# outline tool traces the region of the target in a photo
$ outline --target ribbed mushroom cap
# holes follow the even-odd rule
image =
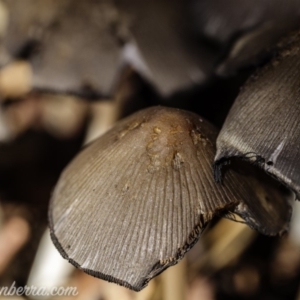
[[[300,93],[299,87],[300,73],[300,34],[297,33],[285,40],[290,44],[272,62],[253,76],[243,88],[230,111],[217,140],[217,153],[215,159],[218,173],[216,177],[220,177],[220,169],[224,163],[234,157],[239,157],[249,161],[256,162],[270,174],[275,177],[296,193],[299,200],[300,198]]]
[[[138,112],[121,121],[111,130],[83,150],[62,173],[53,195],[49,212],[51,235],[54,243],[63,256],[77,267],[92,275],[127,287],[138,291],[147,285],[148,281],[168,267],[177,263],[194,244],[207,223],[215,215],[230,212],[235,212],[241,215],[250,226],[269,234],[276,234],[286,230],[290,215],[290,207],[274,187],[262,185],[259,181],[254,185],[241,175],[230,171],[222,184],[216,184],[213,177],[212,166],[215,150],[216,129],[206,121],[194,114],[183,110],[160,107],[153,107]],[[265,199],[266,194],[271,201]]]

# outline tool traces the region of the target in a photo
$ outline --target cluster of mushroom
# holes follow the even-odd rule
[[[91,275],[122,285],[137,291],[145,287],[150,280],[170,266],[180,261],[196,242],[204,228],[215,215],[234,219],[235,214],[239,216],[252,228],[269,235],[281,234],[287,230],[291,214],[291,195],[284,192],[281,183],[294,193],[299,200],[300,182],[299,110],[300,44],[299,33],[295,33],[286,40],[275,58],[248,81],[235,102],[219,135],[217,129],[203,118],[191,112],[173,108],[153,107],[142,110],[122,120],[112,129],[82,150],[63,172],[53,194],[49,214],[52,240],[62,255],[74,265]],[[256,164],[267,172],[263,181],[244,171],[234,168],[233,158],[241,158]],[[221,168],[226,165],[226,172]]]

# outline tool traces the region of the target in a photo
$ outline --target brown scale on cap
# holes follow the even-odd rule
[[[250,226],[268,234],[274,235],[286,230],[290,214],[290,207],[273,186],[264,186],[259,182],[252,184],[240,174],[229,171],[223,184],[216,184],[213,177],[212,166],[215,153],[215,143],[217,132],[213,126],[195,114],[178,109],[159,107],[153,107],[138,112],[121,121],[112,129],[83,150],[69,165],[62,174],[53,194],[49,213],[51,234],[53,240],[63,257],[79,268],[91,275],[119,284],[138,291],[145,287],[149,280],[170,266],[176,264],[195,243],[208,222],[216,215],[231,212],[241,215]],[[264,205],[261,198],[266,193],[272,200],[271,205]]]

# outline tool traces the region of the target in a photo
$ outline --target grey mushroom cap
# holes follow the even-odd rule
[[[230,0],[225,1],[221,0],[191,0],[193,20],[197,29],[209,38],[220,43],[227,43],[228,53],[223,55],[223,57],[216,68],[216,73],[222,76],[226,76],[234,74],[241,68],[256,64],[262,61],[265,57],[269,55],[280,38],[290,31],[300,27],[300,21],[299,17],[300,9],[300,0],[254,0],[250,1]]]
[[[150,1],[128,0],[117,1],[117,6],[121,11],[127,15],[130,20],[130,34],[133,43],[136,47],[145,67],[137,70],[164,96],[169,96],[179,91],[186,90],[193,87],[205,84],[209,79],[213,72],[218,55],[217,51],[212,51],[205,42],[199,42],[199,36],[196,36],[190,23],[190,13],[188,9],[189,5],[186,1],[154,0]]]
[[[89,274],[124,286],[137,291],[145,287],[152,278],[182,259],[185,253],[195,244],[206,225],[213,217],[234,212],[240,215],[249,226],[267,234],[274,235],[287,230],[291,209],[285,198],[279,193],[276,186],[264,185],[260,182],[253,182],[246,177],[230,170],[222,184],[215,184],[212,169],[217,131],[212,125],[194,113],[172,108],[153,107],[138,112],[119,122],[115,127],[80,152],[63,172],[53,193],[49,211],[50,228],[52,240],[64,258],[68,259],[73,265]]]
[[[57,92],[74,93],[84,96],[89,93],[105,96],[112,95],[120,76],[120,60],[122,49],[117,35],[112,33],[111,27],[116,23],[114,14],[118,15],[112,1],[110,0],[93,1],[89,0],[81,1],[83,0],[76,1],[64,0],[66,6],[56,15],[55,22],[55,26],[49,26],[39,42],[43,45],[37,55],[33,55],[31,59],[33,71],[32,85],[34,89],[53,90]]]
[[[300,2],[299,0],[254,0],[250,1],[230,0],[226,1],[220,0],[191,0],[191,5],[194,18],[194,22],[199,31],[202,32],[209,37],[217,41],[227,41],[239,35],[264,26],[268,23],[277,24],[275,23],[285,20],[288,25],[292,22],[299,22]],[[284,28],[286,24],[281,24]]]
[[[119,17],[112,0],[102,0],[98,1],[86,0],[73,1],[69,0],[62,0],[58,1],[46,0],[39,2],[32,0],[19,1],[15,0],[3,1],[8,10],[9,14],[7,30],[3,35],[3,52],[12,60],[21,55],[27,56],[32,66],[32,89],[46,90],[64,93],[71,93],[85,96],[92,94],[104,96],[111,95],[120,76],[120,59],[122,51],[118,36],[112,33],[111,29],[116,23],[115,17]],[[1,63],[4,59],[1,52]]]
[[[248,161],[256,163],[266,171],[296,193],[297,198],[300,199],[300,94],[299,86],[300,74],[300,36],[299,32],[285,39],[286,47],[281,43],[282,50],[274,60],[255,74],[242,89],[230,111],[217,140],[217,151],[215,159],[216,171],[216,177],[220,178],[222,165],[226,164],[232,157],[238,157]]]

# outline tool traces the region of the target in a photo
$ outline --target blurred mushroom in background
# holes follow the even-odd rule
[[[26,3],[13,0],[4,2],[9,12],[8,28],[4,40],[4,47],[11,56],[11,61],[16,57],[25,57],[30,61],[32,68],[32,75],[31,88],[67,93],[73,93],[90,97],[107,97],[112,95],[124,68],[129,64],[151,82],[163,94],[169,95],[181,89],[200,84],[206,79],[207,75],[202,69],[202,65],[209,61],[210,69],[213,63],[210,52],[200,45],[200,49],[204,54],[204,58],[199,57],[199,48],[194,40],[188,37],[190,31],[183,24],[187,19],[185,15],[179,16],[186,5],[181,1],[173,2],[163,1],[147,2],[142,5],[137,1],[113,1],[109,0],[93,1],[76,1],[64,0],[57,3],[53,1],[47,1],[31,10],[34,0]]]
[[[277,41],[288,32],[300,26],[300,4],[299,0],[292,0],[284,1],[280,0],[248,1],[232,0],[228,1],[216,0],[191,0],[191,12],[194,24],[198,32],[203,34],[214,43],[228,45],[224,50],[223,56],[218,62],[216,69],[216,73],[223,76],[227,76],[236,72],[240,69],[259,63],[268,56],[273,49]]]

